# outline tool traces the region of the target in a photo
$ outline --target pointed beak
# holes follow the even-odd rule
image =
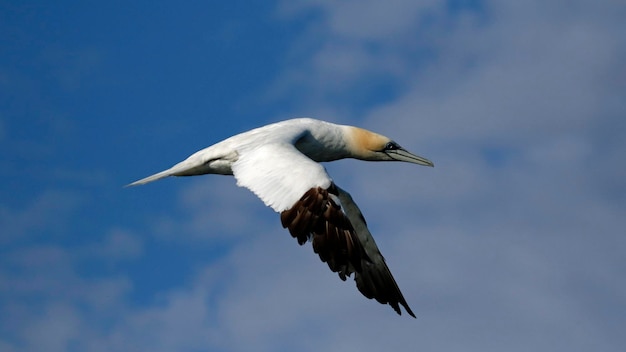
[[[399,161],[408,162],[426,166],[434,167],[434,163],[427,159],[423,157],[413,154],[402,148],[398,149],[386,151],[387,155],[393,159]]]

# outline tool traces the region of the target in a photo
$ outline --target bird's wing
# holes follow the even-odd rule
[[[341,202],[344,211],[350,221],[354,230],[358,236],[359,240],[365,251],[366,255],[361,263],[361,271],[357,271],[355,275],[355,281],[360,292],[366,297],[375,299],[382,304],[389,304],[400,315],[400,311],[399,304],[403,306],[409,315],[415,316],[402,294],[393,276],[377,246],[368,228],[365,220],[360,210],[348,192],[336,186],[338,193],[338,197]]]
[[[264,145],[241,154],[232,167],[238,185],[249,189],[276,211],[281,213],[281,223],[301,245],[311,238],[314,250],[333,272],[337,272],[343,281],[354,272],[358,290],[365,296],[376,299],[379,303],[388,304],[400,315],[400,303],[412,317],[416,317],[407,304],[368,229],[361,213],[349,194],[335,185],[321,165],[302,154],[292,144],[284,143]]]
[[[332,182],[330,177],[326,172],[323,166],[307,157],[295,148],[292,144],[279,142],[265,144],[240,153],[237,161],[232,164],[232,170],[238,186],[248,188],[254,193],[268,206],[279,212],[283,211],[291,207],[310,189],[320,187],[324,189],[328,188]]]
[[[283,227],[287,228],[301,246],[311,238],[314,250],[333,272],[337,272],[341,279],[345,280],[351,273],[359,270],[365,252],[356,233],[342,209],[331,179],[323,167],[300,152],[290,143],[270,143],[242,153],[237,161],[231,166],[238,185],[248,188],[260,198],[264,203],[280,213]]]

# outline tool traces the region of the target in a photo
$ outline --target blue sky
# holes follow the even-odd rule
[[[626,120],[626,7],[618,1],[301,1],[263,2],[28,2],[0,3],[0,351],[317,351],[321,350],[520,351],[619,351],[626,343],[622,330],[626,323],[626,216],[626,167],[624,163]],[[338,184],[351,192],[363,210],[380,247],[418,320],[412,320],[361,296],[352,281],[340,282],[307,246],[301,247],[281,228],[278,216],[227,176],[169,179],[135,189],[121,186],[170,166],[193,152],[229,136],[271,122],[302,115],[368,128],[389,136],[408,149],[435,161],[435,169],[348,160],[325,165]]]

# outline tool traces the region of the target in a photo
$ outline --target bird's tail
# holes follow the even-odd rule
[[[128,187],[140,185],[141,185],[161,179],[173,175],[172,169],[169,169],[162,171],[152,175],[139,180],[133,182],[125,186]]]
[[[198,160],[191,160],[187,159],[179,163],[168,169],[136,181],[129,184],[126,187],[141,185],[158,180],[171,176],[185,176],[187,175],[202,174],[194,172],[198,169]]]

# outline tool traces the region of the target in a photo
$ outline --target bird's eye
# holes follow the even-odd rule
[[[397,150],[402,148],[396,143],[392,141],[391,141],[387,143],[384,148],[385,151],[390,150]]]

